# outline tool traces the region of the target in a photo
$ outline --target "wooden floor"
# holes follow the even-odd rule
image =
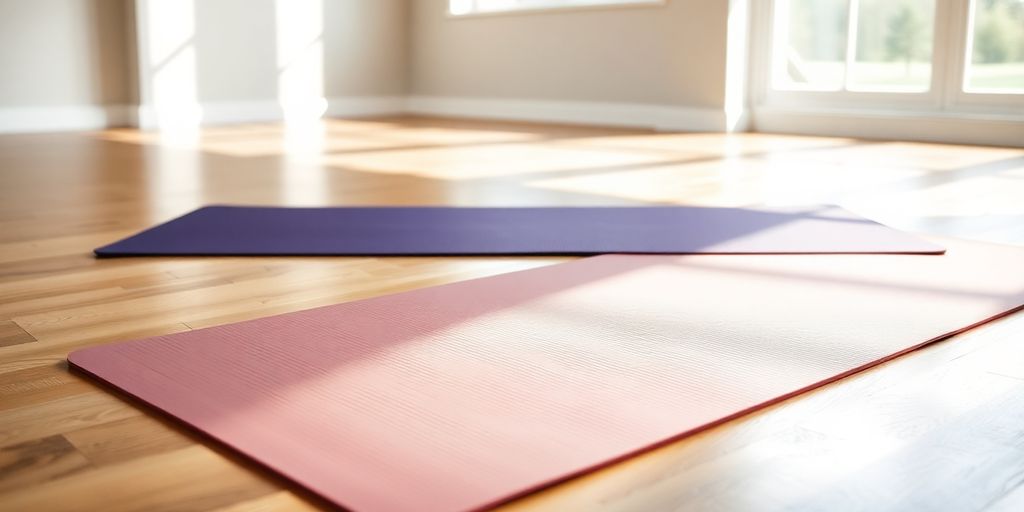
[[[605,129],[406,118],[328,122],[298,131],[267,124],[213,128],[198,134],[155,135],[126,129],[92,133],[0,136],[0,509],[14,511],[58,510],[304,510],[325,505],[275,476],[66,370],[67,351],[91,345],[198,328],[564,261],[559,258],[155,258],[94,260],[91,249],[202,205],[214,203],[304,205],[372,204],[573,205],[664,203],[719,205],[834,203],[900,228],[1024,245],[1024,150],[765,135],[672,134]],[[1017,314],[866,372],[610,468],[510,504],[512,510],[963,510],[1024,511],[1024,314]]]

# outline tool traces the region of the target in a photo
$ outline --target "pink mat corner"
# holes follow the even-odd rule
[[[68,356],[73,365],[176,417],[341,506],[357,510],[472,510],[485,508],[651,448],[836,379],[1016,309],[1024,300],[1024,249],[943,239],[946,256],[885,255],[775,256],[600,256],[542,268],[183,333],[85,349]]]

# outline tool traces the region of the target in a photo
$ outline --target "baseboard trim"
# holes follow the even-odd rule
[[[213,125],[239,123],[283,121],[287,115],[277,101],[264,100],[262,101],[227,102],[207,102],[196,105],[192,108],[203,125]],[[350,96],[351,97],[327,97],[323,115],[327,117],[353,117],[391,115],[404,113],[404,98],[399,96]],[[138,127],[145,129],[154,129],[161,125],[156,110],[148,106],[140,106],[138,117]]]
[[[328,97],[324,115],[328,117],[356,117],[413,114],[468,118],[643,128],[671,131],[698,131],[711,132],[744,131],[749,123],[754,131],[865,138],[1024,147],[1024,119],[1012,116],[941,114],[924,112],[911,115],[868,111],[817,111],[761,107],[748,111],[730,127],[724,112],[716,109],[643,104],[420,96]],[[90,130],[124,126],[136,126],[148,129],[156,127],[156,116],[151,108],[125,105],[73,105],[54,107],[26,107],[0,108],[0,133],[21,133]],[[196,106],[203,124],[222,124],[284,120],[284,114],[277,101],[254,101],[250,102],[210,102]]]
[[[353,117],[412,114],[470,118],[643,128],[671,131],[727,131],[728,125],[725,113],[717,109],[683,107],[649,104],[530,100],[453,97],[412,96],[353,96],[328,98],[324,114],[328,117]],[[156,110],[150,106],[111,105],[107,106],[79,106],[0,109],[0,133],[100,129],[118,126],[135,126],[145,129],[154,129],[160,125]],[[277,101],[268,101],[211,102],[175,109],[176,114],[187,113],[205,125],[257,122],[280,121],[286,117]]]
[[[353,117],[397,115],[406,113],[406,98],[402,96],[347,96],[345,97],[333,97],[327,98],[327,107],[325,117]]]
[[[273,121],[283,119],[283,112],[279,104],[275,101],[252,101],[232,102],[209,102],[199,104],[199,110],[201,123],[213,125],[222,124]]]
[[[69,105],[64,106],[30,107],[8,107],[0,108],[0,133],[28,133],[91,130],[133,125],[135,120],[133,107],[126,105]]]
[[[669,131],[704,131],[715,132],[726,131],[727,123],[724,111],[711,108],[680,107],[651,104],[559,101],[426,96],[411,96],[406,99],[405,111],[414,114],[484,119],[593,125],[655,129]]]
[[[896,114],[879,111],[860,110],[856,111],[842,110],[815,111],[769,107],[757,107],[752,113],[754,131],[769,133],[784,133],[876,139],[1016,147],[1024,147],[1024,118],[1017,116],[1002,116],[977,114],[909,113]]]

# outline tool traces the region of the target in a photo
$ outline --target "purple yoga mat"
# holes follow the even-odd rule
[[[99,256],[198,255],[580,255],[611,253],[685,254],[702,253],[912,253],[942,254],[944,248],[831,206],[764,209],[718,208],[670,206],[642,207],[550,207],[528,208],[397,207],[349,207],[301,208],[228,206],[208,206],[94,251]]]

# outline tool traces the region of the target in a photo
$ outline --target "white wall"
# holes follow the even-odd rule
[[[590,9],[464,18],[447,17],[447,0],[0,0],[0,131],[99,127],[134,122],[137,109],[144,121],[154,119],[160,73],[177,75],[162,92],[186,97],[204,122],[227,122],[281,118],[282,67],[278,53],[282,19],[305,7],[315,4],[323,31],[316,43],[322,53],[318,93],[328,100],[327,115],[379,114],[406,111],[454,115],[709,130],[722,129],[728,4],[727,0],[668,0],[664,6]],[[161,51],[151,52],[152,38],[168,36],[174,41]],[[172,105],[170,112],[189,111]]]
[[[257,101],[275,101],[277,93],[277,70],[275,37],[275,0],[158,0],[165,2],[185,2],[194,1],[194,41],[196,61],[195,72],[197,99],[200,103]]]
[[[729,2],[721,0],[671,0],[664,5],[564,10],[454,18],[446,15],[447,0],[414,0],[412,13],[413,53],[411,88],[414,95],[589,101],[683,105],[715,108],[723,106],[725,63],[725,28]]]
[[[98,128],[135,122],[140,102],[152,107],[156,95],[153,78],[168,66],[167,57],[182,80],[170,81],[173,94],[186,93],[207,122],[223,122],[281,118],[279,99],[281,66],[277,44],[281,21],[278,6],[288,16],[301,4],[317,7],[316,17],[323,30],[317,41],[320,50],[319,93],[329,101],[329,115],[399,112],[407,86],[408,0],[0,0],[0,132]],[[168,51],[152,56],[147,51],[150,38],[169,34],[176,38]],[[187,46],[187,63],[173,49]],[[141,108],[143,115],[152,115],[153,108]],[[160,14],[148,19],[145,13],[156,10]],[[180,19],[165,13],[186,15]]]
[[[412,59],[410,84],[414,108],[471,115],[497,113],[497,117],[512,117],[518,112],[561,109],[563,118],[579,115],[581,122],[604,120],[613,124],[657,124],[659,116],[668,125],[672,116],[718,116],[725,103],[726,29],[730,2],[723,0],[669,0],[665,5],[580,9],[453,18],[446,14],[447,0],[414,0],[412,11]],[[613,122],[638,111],[625,123]],[[701,125],[702,119],[691,119],[689,124]],[[686,119],[677,119],[674,124],[688,124]]]
[[[276,53],[275,35],[279,32],[274,0],[197,0],[195,4],[198,92],[200,102],[261,100],[276,101],[278,90],[277,78],[279,69]],[[394,95],[403,95],[406,88],[406,0],[324,0],[316,3],[322,8],[323,76],[323,91],[326,97]],[[280,0],[286,8],[291,0]]]
[[[131,7],[129,0],[0,0],[0,131],[51,129],[71,129],[123,122],[125,106],[135,101],[133,54],[129,22]]]
[[[177,123],[194,124],[196,118],[208,123],[272,120],[299,114],[303,116],[395,113],[402,110],[402,98],[407,87],[407,0],[136,0],[139,56],[141,109],[140,124],[145,127]],[[193,22],[176,32],[168,28],[168,19],[181,18]],[[167,50],[184,46],[184,53]]]
[[[336,97],[353,96],[400,96],[405,94],[408,88],[409,36],[409,4],[419,0],[325,0],[325,45],[328,65],[325,69],[325,89],[328,96]]]

